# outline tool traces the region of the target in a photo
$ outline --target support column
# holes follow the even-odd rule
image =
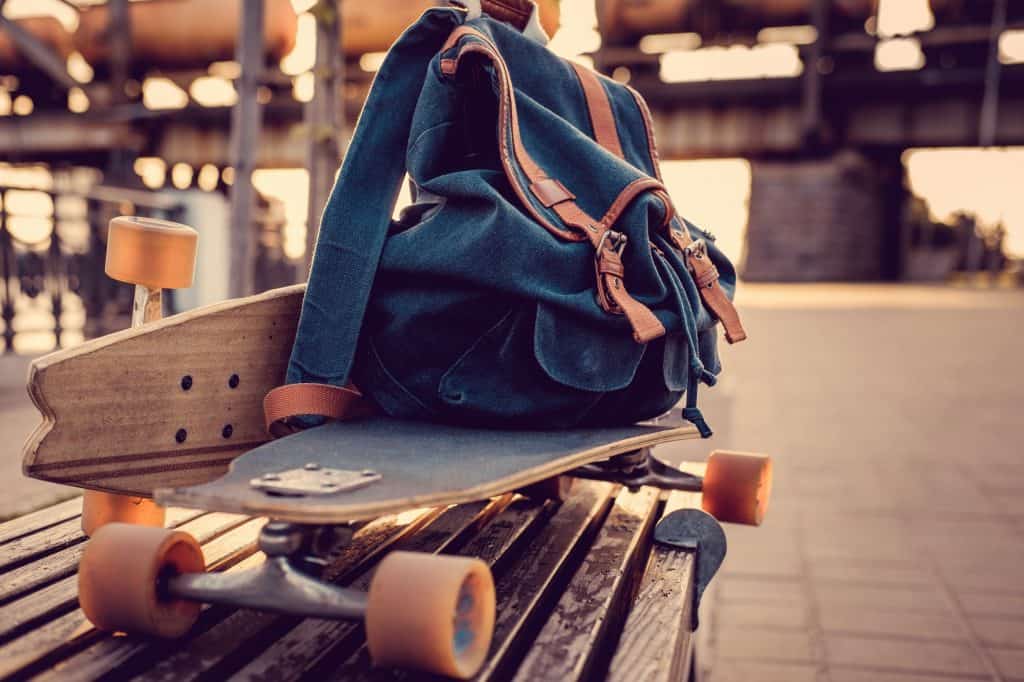
[[[256,150],[260,136],[262,108],[257,99],[257,92],[265,65],[263,40],[264,0],[244,0],[242,5],[241,30],[236,50],[236,61],[240,64],[241,72],[237,85],[238,99],[233,109],[230,142],[230,156],[234,170],[234,182],[231,190],[230,293],[233,298],[253,294],[256,231],[253,220],[254,215],[255,195],[252,180]]]
[[[856,152],[845,150],[826,160],[789,162],[769,161],[752,161],[752,187],[742,276],[749,281],[870,281],[897,277],[902,267],[901,211],[905,193],[902,164],[898,152],[870,158]]]
[[[314,97],[305,107],[304,115],[309,141],[306,166],[309,173],[309,198],[305,260],[300,279],[308,277],[315,247],[321,214],[332,189],[341,156],[342,145],[339,139],[344,126],[344,64],[340,47],[341,17],[340,0],[320,0],[310,11],[317,21],[316,60],[314,68]]]

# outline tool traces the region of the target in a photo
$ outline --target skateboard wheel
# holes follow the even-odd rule
[[[570,476],[556,476],[524,487],[517,490],[518,493],[532,500],[539,501],[553,500],[562,501],[566,500],[571,492],[575,479]]]
[[[404,667],[464,679],[476,673],[488,652],[495,620],[495,595],[492,575],[486,564],[478,559],[395,551],[387,555],[378,566],[369,590],[366,618],[367,643],[375,664]]]
[[[760,525],[767,510],[771,489],[771,459],[767,456],[726,451],[715,451],[709,457],[703,483],[703,509],[720,521],[752,525]]]
[[[115,522],[129,523],[144,526],[163,527],[165,519],[165,510],[148,498],[126,496],[91,490],[85,490],[83,497],[81,524],[83,532],[88,536],[92,536],[98,528],[108,523]]]
[[[121,216],[111,220],[108,231],[105,270],[110,278],[129,283],[142,285],[151,289],[172,288],[186,288],[192,285],[195,267],[198,233],[190,227],[178,223],[150,218]]]
[[[182,531],[115,523],[101,527],[87,544],[80,563],[78,575],[79,602],[87,618],[99,629],[175,638],[187,632],[198,616],[201,606],[198,602],[170,598],[160,593],[159,581],[169,575],[204,572],[205,564],[201,548],[193,537]]]

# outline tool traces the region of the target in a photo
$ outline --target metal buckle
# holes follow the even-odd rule
[[[622,255],[628,242],[628,236],[624,233],[613,230],[607,230],[601,236],[596,248],[595,258],[600,259],[606,240],[612,238],[611,245],[613,250],[620,256]]]
[[[707,244],[703,238],[698,238],[684,248],[684,254],[698,259],[706,258],[708,252],[707,249]]]

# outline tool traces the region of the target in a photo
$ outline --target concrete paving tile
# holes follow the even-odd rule
[[[717,605],[715,616],[716,623],[727,629],[732,626],[757,626],[787,628],[806,628],[809,623],[808,608],[801,602],[722,602]]]
[[[997,648],[990,648],[989,652],[995,660],[996,666],[1000,673],[1007,677],[1016,679],[1020,678],[1024,678],[1024,649],[1018,648],[1011,649]]]
[[[724,603],[771,602],[783,602],[788,603],[799,602],[802,607],[806,603],[806,597],[802,583],[796,580],[779,579],[771,580],[759,577],[722,575],[716,577],[714,583],[717,587],[717,599]]]
[[[808,562],[809,573],[812,577],[825,580],[839,580],[873,585],[881,583],[890,584],[923,584],[930,585],[934,583],[933,576],[919,564],[919,560],[873,561],[854,559],[843,557],[809,557]]]
[[[750,682],[754,681],[763,682],[828,682],[825,673],[815,664],[789,664],[760,661],[716,660],[710,668],[710,674],[705,677],[705,682]]]
[[[825,633],[824,640],[827,662],[837,666],[853,666],[897,670],[919,673],[935,673],[953,675],[984,675],[988,671],[982,660],[972,648],[965,644],[865,637],[845,635],[836,635]]]
[[[833,666],[829,670],[830,682],[953,682],[953,680],[987,680],[991,678],[987,675],[970,676],[959,673],[955,678],[944,675],[938,675],[881,671],[877,670],[867,670],[837,667]]]
[[[946,599],[937,587],[929,587],[924,585],[904,586],[872,586],[836,581],[813,580],[812,591],[819,605],[830,603],[838,603],[857,604],[884,611],[924,612],[931,613],[952,613]]]
[[[819,605],[817,616],[822,629],[827,632],[860,634],[879,637],[892,636],[957,641],[964,639],[966,634],[958,619],[947,613],[928,613],[882,610],[857,604],[839,603],[832,602]]]
[[[715,632],[714,643],[715,656],[719,659],[752,659],[797,662],[812,662],[817,658],[810,634],[802,631],[771,630],[760,627],[718,627]]]
[[[969,616],[970,624],[981,641],[985,644],[996,647],[1011,648],[1024,648],[1024,618],[1008,618]]]
[[[992,591],[982,591],[972,588],[954,589],[957,599],[968,614],[982,616],[998,616],[1024,618],[1024,595]]]

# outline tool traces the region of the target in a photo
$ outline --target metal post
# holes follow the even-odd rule
[[[230,142],[230,154],[234,171],[234,181],[231,192],[231,214],[230,295],[236,297],[251,294],[254,286],[255,232],[253,223],[254,211],[254,190],[252,184],[256,146],[260,138],[261,108],[257,98],[257,92],[264,67],[264,47],[263,43],[264,5],[263,0],[244,0],[242,6],[241,29],[235,57],[242,70],[237,84],[238,99],[233,109]]]
[[[109,106],[116,106],[128,102],[126,83],[130,77],[132,40],[131,35],[131,24],[128,0],[108,0],[108,25],[106,31],[106,39],[110,45],[110,89]],[[135,153],[131,149],[117,146],[111,149],[107,164],[105,183],[120,186],[139,185],[139,180],[132,171]]]
[[[816,37],[807,54],[802,81],[802,132],[805,144],[815,146],[820,143],[822,130],[822,74],[819,69],[820,62],[824,54],[828,38],[829,0],[814,0],[811,10],[813,25],[816,31]]]
[[[1007,10],[1007,0],[996,0],[994,7],[990,32],[988,61],[986,66],[985,87],[979,125],[979,145],[983,147],[992,146],[995,142],[998,120],[999,91],[1001,66],[999,58],[999,39],[1006,26]]]
[[[320,217],[331,190],[341,154],[340,136],[344,123],[343,97],[344,65],[340,48],[340,0],[321,0],[310,10],[317,22],[316,59],[314,70],[314,97],[306,106],[304,112],[309,141],[306,164],[309,175],[309,198],[306,246],[303,278],[307,277],[311,265],[317,237]]]

